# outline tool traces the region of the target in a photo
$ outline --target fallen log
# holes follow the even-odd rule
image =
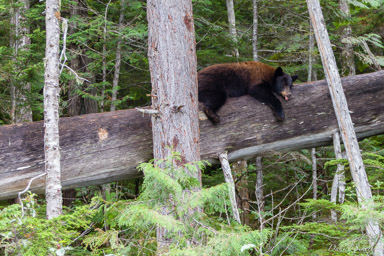
[[[248,158],[270,151],[293,150],[328,145],[332,145],[332,135],[338,128],[326,82],[324,80],[294,86],[292,100],[282,102],[286,115],[285,122],[277,122],[269,108],[248,96],[229,99],[219,112],[221,123],[215,127],[200,111],[200,128],[201,158],[216,162],[219,152],[229,151],[229,161]],[[135,166],[152,158],[152,135],[150,117],[132,109],[113,112],[85,115],[60,119],[60,136],[62,172],[62,183],[64,188],[72,188],[106,183],[140,176]],[[4,126],[0,126],[0,199],[13,198],[26,187],[30,179],[44,172],[43,139],[44,129],[42,121]],[[342,80],[357,135],[359,139],[384,133],[384,70],[373,73],[348,77]],[[41,177],[32,183],[31,190],[38,193],[44,192],[45,177]]]

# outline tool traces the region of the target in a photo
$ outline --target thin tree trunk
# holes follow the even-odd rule
[[[344,179],[344,165],[338,164],[337,163],[337,168],[332,185],[331,196],[331,202],[335,203],[336,205],[337,193],[338,188],[339,190],[339,197],[340,199],[340,194],[342,190],[344,191],[345,182],[341,179]],[[338,132],[335,132],[333,136],[333,142],[336,160],[342,159],[341,147],[340,142],[340,136]],[[335,211],[331,209],[331,217],[334,222],[337,222],[337,215]]]
[[[352,177],[356,185],[357,197],[364,210],[367,206],[363,203],[366,201],[372,200],[372,194],[365,170],[358,143],[345,96],[342,86],[335,59],[325,24],[319,1],[317,0],[307,0],[308,8],[310,15],[322,61],[332,100],[338,124],[342,137],[350,166]],[[376,221],[370,220],[366,227],[366,230],[370,243],[374,248],[374,255],[384,255],[384,248],[380,237],[382,237],[380,227]]]
[[[316,200],[317,200],[318,187],[317,186],[317,168],[316,149],[314,148],[313,147],[311,152],[312,162],[312,174],[313,192],[313,199]],[[317,216],[316,217],[316,213],[313,213],[312,218],[315,220]]]
[[[356,73],[354,60],[353,47],[351,43],[346,43],[344,47],[342,49],[342,75],[355,75]],[[349,5],[347,0],[339,0],[339,4],[341,12],[345,14],[344,15],[348,17],[350,16],[350,12]],[[343,28],[342,33],[341,40],[344,40],[343,39],[351,36],[352,32],[351,26],[348,24],[347,26]]]
[[[371,51],[366,41],[364,40],[360,40],[361,42],[361,44],[364,50],[367,54],[371,61],[376,71],[378,71],[382,70],[380,65],[379,63],[372,52]]]
[[[107,18],[109,5],[111,1],[109,1],[106,7],[104,17],[103,38],[103,45],[102,74],[102,83],[103,83],[102,87],[101,96],[100,111],[104,113],[104,108],[105,100],[104,102],[105,96],[105,86],[107,82],[107,60],[106,62],[107,56],[106,44],[107,42]],[[104,184],[101,186],[101,190],[102,198],[107,201],[107,194],[110,194],[111,186],[110,182],[109,184]],[[109,229],[108,225],[104,222],[104,229],[107,230]],[[105,211],[104,214],[105,216]]]
[[[240,216],[237,205],[236,198],[235,190],[235,186],[230,167],[228,160],[228,156],[226,152],[225,153],[221,153],[219,154],[219,158],[222,168],[224,175],[225,181],[228,185],[229,191],[229,196],[231,203],[232,210],[233,216],[236,221],[241,224]]]
[[[237,59],[239,56],[239,52],[237,48],[237,38],[236,23],[235,18],[234,5],[233,0],[226,0],[227,11],[228,13],[228,17],[229,31],[233,42],[235,46],[233,50],[234,52],[233,56],[234,55]]]
[[[20,0],[15,4],[20,6],[10,8],[12,9],[11,18],[11,22],[14,27],[14,33],[11,39],[11,46],[14,50],[14,56],[13,58],[15,63],[19,62],[18,58],[22,53],[23,51],[27,51],[30,44],[30,38],[27,36],[30,32],[29,24],[26,19],[26,12],[29,10],[30,6],[29,0]],[[11,119],[12,123],[32,122],[32,110],[27,98],[28,94],[30,93],[31,87],[30,83],[26,81],[22,81],[16,77],[11,80]],[[22,69],[18,66],[24,66],[16,63],[16,73],[20,73]]]
[[[116,54],[115,70],[114,74],[112,90],[112,94],[111,111],[115,111],[116,107],[116,103],[118,88],[119,77],[120,73],[121,59],[121,35],[118,35],[119,39],[117,43]],[[123,23],[124,17],[124,9],[125,5],[124,0],[120,0],[121,6],[119,20],[119,30],[121,34],[122,32]]]
[[[256,173],[257,171],[256,185],[255,192],[256,196],[256,200],[258,208],[259,220],[260,226],[259,224],[259,229],[262,230],[264,229],[264,217],[263,217],[265,201],[264,202],[263,183],[263,176],[262,161],[262,157],[258,156],[257,158],[256,156]]]
[[[258,61],[258,50],[257,46],[258,26],[258,13],[257,0],[254,0],[252,1],[253,5],[253,22],[252,39],[253,59],[254,61]]]
[[[197,80],[197,68],[194,24],[192,10],[192,2],[188,0],[170,0],[166,1],[156,0],[148,0],[147,5],[148,33],[148,55],[152,86],[152,108],[157,111],[157,115],[152,115],[153,153],[155,159],[163,159],[171,155],[172,151],[180,153],[181,161],[175,161],[175,166],[180,166],[186,163],[200,160],[198,105]],[[165,229],[157,228],[157,235],[158,253],[166,251],[169,245]],[[192,174],[185,170],[190,175],[202,181],[200,172]],[[164,214],[170,214],[171,209],[166,209]]]
[[[101,112],[104,112],[104,107],[105,101],[104,103],[105,94],[105,90],[107,71],[107,63],[106,58],[107,53],[106,49],[107,33],[107,18],[110,1],[109,1],[106,7],[104,17],[103,37],[103,49],[102,68],[102,81],[103,85],[102,86],[101,97],[101,101],[100,106]]]
[[[308,82],[312,81],[312,77],[313,63],[313,56],[314,42],[313,31],[311,22],[309,22],[309,46],[308,63],[308,76],[307,80]]]
[[[345,200],[345,184],[346,186],[345,177],[344,166],[341,167],[344,169],[340,170],[338,185],[339,192],[339,196],[338,198],[339,204],[343,204]],[[343,152],[341,157],[345,159],[347,158],[345,152]]]
[[[60,30],[59,23],[60,13],[59,0],[46,0],[46,37],[45,72],[44,101],[44,109],[45,135],[44,139],[45,157],[46,185],[47,217],[49,220],[62,214],[61,174],[60,165],[59,129],[58,128],[59,119],[58,104],[58,99],[60,91],[59,82],[59,42]]]
[[[78,88],[78,82],[76,79],[72,79],[69,81],[68,96],[68,114],[71,116],[76,116],[81,114],[81,100],[79,96],[76,91]],[[80,49],[76,44],[72,43],[70,46],[73,53],[72,57],[70,61],[70,68],[76,72],[79,72],[80,66],[80,62],[79,57]],[[73,0],[73,5],[69,9],[71,19],[80,15],[79,7],[79,0]],[[70,23],[69,30],[69,34],[72,35],[76,32],[77,28],[77,22],[75,21]]]
[[[241,223],[249,225],[249,218],[250,208],[249,201],[248,178],[247,169],[248,171],[247,160],[239,160],[241,161],[236,161],[232,166],[233,175],[235,176],[235,180],[237,180],[235,186],[237,193],[238,203],[238,207],[242,210],[241,219]]]

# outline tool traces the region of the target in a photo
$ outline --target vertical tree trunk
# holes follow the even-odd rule
[[[316,200],[317,200],[317,194],[318,190],[317,185],[317,166],[316,152],[315,148],[312,148],[311,154],[312,158],[312,171],[313,195],[313,199]],[[312,218],[315,220],[317,216],[316,217],[316,213],[313,213]]]
[[[233,174],[237,180],[235,187],[238,193],[237,192],[238,203],[238,207],[242,210],[241,219],[241,223],[249,225],[249,215],[250,211],[249,198],[248,181],[248,177],[247,170],[248,172],[247,160],[242,160],[234,163],[233,162],[232,168]]]
[[[60,163],[59,133],[58,124],[59,120],[58,101],[60,91],[59,84],[59,42],[60,30],[59,23],[60,13],[59,0],[46,0],[46,43],[45,66],[44,106],[44,118],[45,134],[44,138],[45,160],[46,182],[47,219],[50,219],[59,216],[62,212],[61,176]]]
[[[351,43],[346,43],[344,48],[343,46],[342,51],[342,75],[355,75],[356,73],[354,60],[353,47]],[[347,0],[339,0],[339,4],[341,12],[344,13],[345,16],[349,17],[350,13],[349,4]],[[342,33],[341,40],[344,40],[343,39],[351,36],[352,30],[349,24],[347,26],[343,28]]]
[[[14,50],[14,60],[16,68],[15,73],[17,74],[21,72],[22,63],[17,63],[19,62],[18,58],[23,52],[27,51],[30,44],[30,38],[27,36],[30,32],[29,24],[26,19],[26,12],[29,10],[30,6],[29,0],[20,0],[16,2],[17,7],[12,7],[11,19],[11,23],[14,28],[14,32],[11,38],[11,46]],[[23,81],[16,76],[16,77],[11,80],[11,119],[12,123],[32,122],[32,110],[27,98],[28,94],[30,93],[31,87],[30,83],[26,81]],[[22,6],[17,6],[20,4]]]
[[[258,13],[257,0],[252,0],[253,6],[253,22],[252,39],[253,59],[254,61],[258,61],[258,50],[257,45],[258,27]]]
[[[344,190],[342,182],[345,182],[341,179],[344,179],[344,165],[338,164],[337,163],[337,168],[332,185],[331,196],[331,202],[336,203],[337,195],[337,190]],[[342,157],[340,141],[339,133],[337,131],[333,136],[333,142],[335,154],[335,158],[338,160],[343,158]],[[331,217],[334,222],[337,222],[337,216],[336,212],[332,210],[331,213]]]
[[[157,115],[152,115],[153,149],[155,159],[163,159],[175,151],[181,153],[181,160],[173,163],[177,166],[187,163],[200,160],[198,105],[197,80],[197,69],[194,25],[191,0],[170,0],[166,1],[156,0],[148,0],[147,5],[148,33],[148,54],[152,88],[152,108],[158,111]],[[157,239],[159,252],[163,251],[168,245],[164,230],[157,229]],[[201,180],[200,172],[192,176]]]
[[[72,79],[69,81],[68,96],[68,114],[72,116],[81,115],[81,101],[80,97],[76,92],[78,85],[77,79]],[[75,43],[70,44],[71,52],[74,52],[71,59],[69,64],[72,70],[79,73],[80,66],[80,62],[79,57],[80,49]],[[72,5],[69,9],[71,19],[72,18],[80,15],[79,7],[79,0],[74,0]],[[77,24],[76,21],[69,24],[69,34],[72,35],[76,32],[77,28]]]
[[[105,10],[104,18],[103,37],[103,47],[102,66],[102,81],[103,85],[102,86],[101,97],[100,108],[101,112],[104,112],[104,107],[105,101],[104,103],[105,95],[105,86],[107,82],[106,80],[107,74],[107,60],[106,62],[107,54],[106,46],[107,40],[107,20],[108,10],[110,2],[108,2],[108,3]]]
[[[313,52],[314,44],[313,31],[311,22],[309,20],[309,46],[308,63],[308,76],[307,81],[312,81],[312,77],[313,63]]]
[[[263,176],[262,161],[262,157],[258,156],[257,158],[256,156],[256,173],[257,171],[256,186],[255,191],[256,197],[257,207],[258,205],[259,222],[260,224],[259,229],[262,230],[264,229],[264,219],[263,215],[265,202],[264,200],[263,185]]]
[[[116,107],[116,103],[118,88],[119,77],[120,73],[121,59],[121,34],[117,35],[120,37],[117,43],[116,54],[115,70],[114,74],[112,90],[112,94],[111,111],[115,111]],[[121,6],[119,20],[119,32],[122,33],[125,5],[124,0],[120,1]]]
[[[237,59],[239,56],[239,52],[237,48],[237,38],[236,23],[235,18],[234,5],[233,0],[226,0],[226,3],[228,15],[229,31],[233,42],[235,46],[233,50],[234,51],[234,55]]]
[[[365,201],[372,200],[372,195],[371,191],[360,152],[359,147],[350,114],[338,71],[335,59],[326,28],[319,1],[317,0],[307,0],[308,8],[315,34],[322,61],[332,100],[338,124],[342,137],[350,166],[352,177],[356,185],[357,197],[360,204]],[[366,229],[370,242],[371,246],[374,246],[374,255],[384,255],[384,248],[381,239],[382,236],[380,228],[377,222],[372,220],[367,224]],[[366,207],[363,203],[362,206],[362,207]]]
[[[222,168],[225,180],[225,181],[228,185],[229,191],[229,196],[231,204],[233,216],[236,221],[240,224],[241,224],[240,216],[239,213],[236,200],[235,186],[230,167],[228,160],[228,157],[226,152],[224,153],[219,154],[219,158]]]

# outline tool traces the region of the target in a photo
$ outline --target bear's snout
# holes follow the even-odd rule
[[[281,94],[283,98],[287,101],[288,101],[291,96],[291,93],[289,92],[282,92]]]

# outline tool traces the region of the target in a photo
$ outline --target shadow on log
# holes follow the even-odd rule
[[[201,158],[216,162],[218,153],[228,151],[230,161],[247,158],[270,151],[293,150],[328,145],[332,145],[332,135],[338,128],[326,82],[322,80],[317,82],[295,85],[292,100],[282,102],[286,115],[286,120],[281,123],[276,121],[270,109],[248,96],[229,99],[219,112],[221,123],[215,127],[200,111]],[[152,135],[150,117],[135,110],[124,110],[114,112],[85,115],[60,119],[60,136],[62,172],[62,183],[64,188],[73,188],[82,186],[102,184],[114,181],[140,176],[136,169],[137,164],[152,158]],[[30,179],[44,172],[43,139],[43,121],[5,126],[0,126],[0,199],[15,198],[18,192],[24,189]],[[384,133],[384,71],[349,77],[342,80],[357,135],[359,139]],[[44,177],[33,181],[31,190],[38,193],[44,192]]]

